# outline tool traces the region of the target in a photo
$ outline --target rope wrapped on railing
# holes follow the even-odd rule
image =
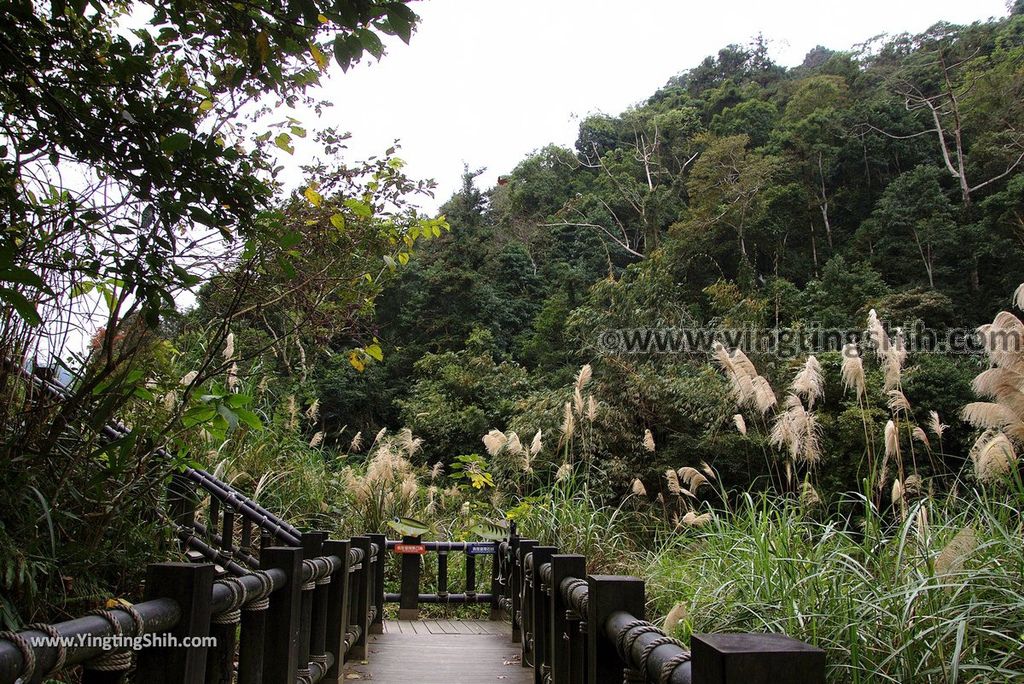
[[[586,620],[589,610],[589,589],[586,580],[578,578],[566,578],[561,583],[559,589],[565,603],[570,606],[573,611],[579,619]]]
[[[627,676],[635,677],[633,681],[661,684],[691,684],[691,654],[679,641],[667,635],[659,628],[624,611],[613,612],[604,625],[607,638],[615,645],[620,658],[627,666]]]
[[[120,635],[134,635],[140,625],[144,632],[157,633],[167,631],[180,620],[180,608],[174,600],[156,599],[133,605],[131,613],[125,606],[104,611],[104,615],[92,614],[52,625],[33,624],[18,632],[0,632],[0,681],[31,680],[32,676],[41,672],[49,676],[68,666],[81,664],[108,653],[98,645],[89,645],[105,638]],[[96,637],[97,641],[69,650],[61,646],[31,647],[32,640],[48,637],[70,643],[76,642],[81,634]]]

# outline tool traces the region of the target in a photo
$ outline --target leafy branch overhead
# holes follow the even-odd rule
[[[305,135],[296,121],[276,136],[262,136],[259,115],[241,115],[269,102],[286,105],[313,103],[308,93],[327,70],[329,53],[346,70],[368,55],[381,58],[385,34],[409,40],[418,18],[405,2],[358,0],[331,2],[212,2],[196,4],[149,1],[126,7],[116,3],[11,3],[0,33],[0,92],[5,120],[0,135],[0,202],[5,208],[7,228],[0,237],[0,298],[18,308],[27,323],[39,322],[32,311],[51,294],[17,276],[16,265],[32,261],[41,249],[37,241],[69,235],[92,236],[87,245],[77,245],[64,269],[76,278],[95,277],[113,262],[127,289],[146,303],[147,316],[154,321],[175,290],[190,283],[181,268],[182,230],[195,226],[214,228],[229,240],[237,235],[256,239],[254,218],[273,199],[276,172],[268,145],[291,150],[291,137]],[[103,240],[108,234],[117,233],[124,250]]]

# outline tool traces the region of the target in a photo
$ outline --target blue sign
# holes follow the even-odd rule
[[[494,542],[473,542],[466,545],[466,553],[469,555],[476,555],[493,554],[495,550],[495,546]]]

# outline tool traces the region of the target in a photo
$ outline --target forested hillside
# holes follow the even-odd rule
[[[587,116],[572,149],[548,145],[525,159],[489,190],[476,187],[474,170],[466,170],[463,188],[442,207],[453,231],[420,252],[387,289],[369,324],[384,348],[384,360],[357,374],[344,359],[315,369],[307,391],[320,400],[326,441],[346,444],[355,432],[407,426],[424,438],[429,461],[481,452],[480,436],[492,428],[557,431],[577,367],[594,364],[599,408],[593,450],[621,492],[633,473],[657,477],[665,465],[710,461],[723,470],[729,486],[746,487],[764,474],[763,443],[740,436],[732,426],[733,404],[724,378],[710,366],[709,354],[609,355],[599,345],[601,330],[692,325],[863,329],[870,308],[892,327],[920,321],[936,329],[976,326],[992,316],[1020,280],[1024,207],[1022,73],[1024,18],[1015,17],[963,27],[939,24],[922,35],[872,39],[852,53],[817,47],[794,69],[773,64],[763,42],[727,47],[671,80],[647,100],[618,115]],[[979,362],[968,356],[919,354],[904,380],[919,420],[931,409],[956,427],[936,467],[959,469],[971,432],[956,420]],[[856,399],[834,381],[818,411],[824,430],[820,476],[832,490],[855,485],[854,469],[866,447]],[[793,359],[754,359],[772,381],[789,377]],[[649,427],[658,446],[656,459],[644,451],[640,439]],[[880,431],[888,414],[875,408],[872,420]],[[839,356],[825,354],[821,363],[837,368]],[[543,467],[558,469],[557,454]]]

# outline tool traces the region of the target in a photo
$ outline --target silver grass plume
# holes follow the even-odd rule
[[[498,455],[504,448],[508,442],[508,438],[502,431],[495,429],[491,429],[482,439],[488,454],[493,457]]]
[[[743,435],[747,435],[747,427],[744,418],[741,414],[738,413],[733,416],[733,422],[739,432]]]
[[[931,409],[929,412],[929,419],[928,426],[932,434],[941,440],[943,434],[949,426],[941,422],[938,412]]]
[[[1017,456],[1012,444],[1005,434],[988,431],[980,437],[972,449],[970,454],[978,480],[984,483],[992,483],[1005,477],[1017,464]]]
[[[226,337],[225,346],[223,350],[223,358],[226,362],[232,360],[235,354],[235,337],[233,332],[229,332]]]
[[[665,476],[669,493],[676,496],[680,496],[681,490],[680,483],[676,471],[673,469],[667,469],[665,472]]]
[[[539,428],[532,440],[532,442],[529,451],[531,456],[535,456],[539,454],[542,449],[542,432]]]
[[[642,442],[644,449],[649,452],[655,452],[656,448],[655,442],[652,433],[650,429],[645,429],[644,436]]]
[[[793,393],[805,399],[809,409],[813,407],[816,400],[823,396],[823,388],[824,382],[820,364],[814,355],[809,355],[802,367],[795,377],[791,386]]]
[[[843,360],[841,366],[841,376],[844,388],[848,390],[853,389],[858,399],[862,398],[865,393],[865,373],[863,365],[863,361],[855,344],[851,343],[845,346],[843,352]]]

